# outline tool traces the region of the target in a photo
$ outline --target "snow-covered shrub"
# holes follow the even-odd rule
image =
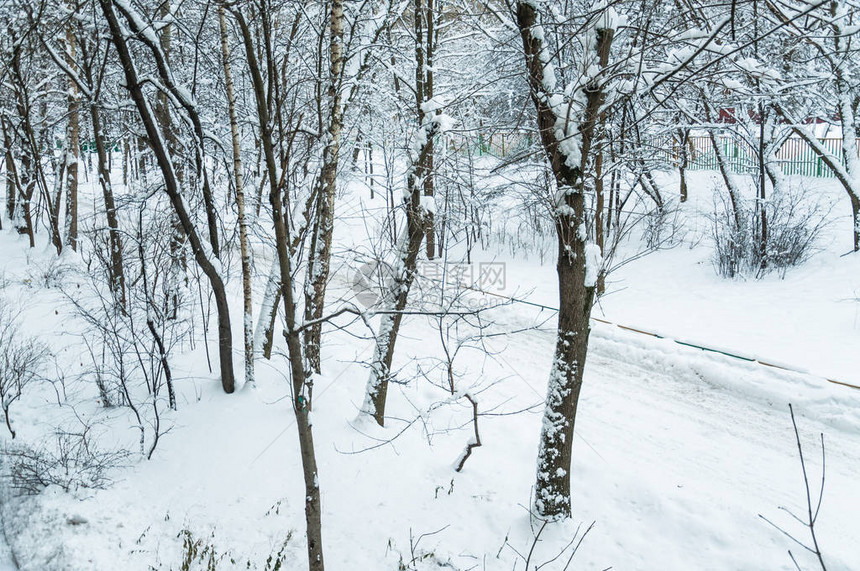
[[[494,194],[478,201],[479,207],[484,211],[481,215],[486,227],[487,242],[512,255],[536,256],[542,263],[553,256],[558,243],[552,213],[555,185],[548,171],[542,163],[528,160],[528,148],[523,158],[511,164],[491,165],[492,170],[478,181],[480,186],[486,187],[492,184]]]
[[[722,277],[732,278],[738,276],[749,264],[748,254],[751,240],[746,225],[748,218],[742,205],[738,205],[738,210],[745,213],[739,216],[735,216],[735,209],[732,205],[730,199],[721,194],[715,194],[714,201],[714,209],[710,217],[711,225],[711,235],[714,247],[714,256],[713,263],[718,274]]]
[[[644,227],[643,232],[645,245],[650,252],[674,247],[683,241],[685,234],[683,222],[680,217],[680,211],[676,202],[665,203],[662,207],[655,207],[646,212],[644,216]]]
[[[60,287],[64,282],[72,270],[73,265],[67,262],[63,257],[51,257],[43,262],[30,261],[28,276],[25,280],[30,286],[36,286],[48,288],[53,288]]]
[[[768,223],[768,237],[765,252],[765,265],[784,273],[786,268],[799,265],[808,259],[815,250],[816,241],[825,225],[829,211],[814,197],[812,192],[803,186],[788,186],[766,202],[766,208]],[[761,249],[756,249],[755,253],[759,255],[754,261],[755,266],[761,266]]]
[[[81,432],[75,433],[57,430],[53,440],[47,440],[37,447],[21,444],[7,447],[3,453],[9,466],[10,488],[20,493],[31,495],[37,494],[49,486],[57,486],[67,491],[83,488],[105,489],[110,483],[109,472],[113,469],[121,466],[128,455],[126,451],[104,450],[89,439],[89,430],[87,426]]]
[[[814,252],[816,242],[826,224],[828,210],[807,186],[786,184],[780,186],[766,201],[748,200],[737,197],[734,206],[730,198],[718,193],[715,197],[715,204],[711,219],[711,235],[714,245],[714,266],[719,276],[732,278],[743,274],[759,278],[774,270],[783,275],[788,268],[802,264]],[[766,225],[766,234],[762,232],[762,208]]]
[[[47,348],[37,341],[21,333],[15,321],[15,316],[0,302],[0,405],[3,411],[5,423],[14,440],[16,433],[10,420],[10,406],[20,398],[25,387],[38,378],[48,356]]]

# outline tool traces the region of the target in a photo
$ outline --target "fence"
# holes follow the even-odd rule
[[[786,175],[798,175],[827,178],[835,176],[833,172],[823,161],[806,141],[796,136],[787,139],[776,153],[777,162]],[[732,171],[739,174],[754,174],[758,172],[757,150],[743,140],[727,135],[717,135],[717,141]],[[688,166],[689,170],[715,170],[719,168],[716,154],[710,136],[694,136],[689,139],[690,162]],[[837,157],[842,157],[842,140],[838,138],[824,138],[819,140],[823,147]],[[677,165],[679,154],[677,144],[668,154],[667,158]]]
[[[480,156],[488,155],[499,157],[507,157],[529,149],[535,140],[533,134],[528,132],[496,132],[498,133],[471,135],[449,133],[445,134],[445,144],[448,149],[455,152],[465,152],[470,151],[474,154]]]
[[[445,143],[448,149],[457,152],[470,151],[479,156],[487,155],[499,157],[507,157],[527,150],[536,142],[533,134],[528,132],[499,132],[487,135],[446,134]],[[797,175],[826,178],[834,177],[834,173],[805,141],[798,137],[789,137],[775,154],[778,164],[786,175]],[[758,170],[757,150],[743,140],[727,134],[719,134],[716,138],[732,172],[739,174],[756,174]],[[717,170],[719,166],[710,136],[690,136],[689,141],[688,170]],[[660,159],[674,166],[679,163],[679,150],[677,139],[670,142],[671,148],[658,144],[655,149],[663,149]],[[819,143],[836,157],[842,157],[842,138],[821,138]]]

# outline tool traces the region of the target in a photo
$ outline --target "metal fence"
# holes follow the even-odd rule
[[[792,137],[787,139],[776,153],[777,162],[785,175],[798,175],[826,178],[835,176],[833,172],[806,141],[798,137]],[[743,140],[727,135],[717,135],[716,141],[722,150],[732,172],[740,174],[754,174],[758,172],[757,150]],[[689,170],[717,170],[719,166],[710,136],[694,136],[689,138]],[[837,157],[842,157],[842,140],[838,138],[823,138],[818,140],[826,150]],[[679,162],[679,149],[676,141],[674,147],[666,156],[674,165]]]
[[[499,157],[506,157],[526,151],[536,142],[533,134],[528,132],[499,132],[487,135],[445,134],[445,144],[448,149],[455,152],[470,152],[479,156],[487,155]],[[835,176],[833,172],[806,141],[798,137],[789,137],[776,153],[777,162],[785,174],[827,178]],[[758,170],[757,150],[745,141],[729,134],[720,134],[715,136],[732,172],[739,174],[756,174]],[[709,136],[690,136],[688,144],[688,170],[719,170],[717,156]],[[675,140],[668,145],[655,145],[654,150],[662,155],[661,159],[675,167],[680,161],[679,141]],[[826,150],[837,157],[842,157],[842,138],[822,138],[818,140]]]
[[[469,135],[454,133],[445,133],[445,146],[451,151],[464,153],[471,151],[474,155],[481,156],[487,155],[499,157],[506,157],[528,150],[532,145],[535,139],[531,132],[498,132],[490,134]]]

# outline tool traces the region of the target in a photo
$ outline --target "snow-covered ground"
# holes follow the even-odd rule
[[[713,272],[702,213],[711,210],[709,174],[696,173],[683,215],[690,233],[681,246],[631,263],[616,271],[595,315],[619,323],[808,370],[811,374],[779,370],[595,322],[577,420],[573,470],[573,519],[540,531],[528,569],[563,570],[572,550],[549,562],[593,523],[569,569],[668,570],[793,569],[789,548],[803,569],[816,568],[811,556],[759,516],[764,516],[806,543],[809,533],[781,507],[805,518],[806,493],[787,404],[794,405],[814,497],[821,480],[820,434],[824,433],[827,453],[824,497],[816,528],[829,570],[860,569],[860,390],[829,383],[822,376],[860,385],[860,256],[848,255],[847,202],[830,181],[815,182],[838,203],[818,254],[800,268],[761,280],[721,280]],[[464,348],[456,360],[458,395],[469,389],[479,401],[481,441],[459,474],[452,468],[472,435],[471,406],[420,376],[439,378],[433,362],[443,353],[431,319],[407,317],[397,348],[397,363],[416,380],[392,387],[388,409],[392,419],[384,430],[354,422],[364,393],[372,342],[360,325],[326,335],[323,376],[316,382],[313,418],[323,499],[324,550],[329,569],[381,571],[411,564],[420,569],[521,570],[541,526],[528,515],[545,385],[555,340],[552,312],[515,302],[486,312],[485,351]],[[164,418],[171,426],[151,460],[135,460],[115,474],[112,488],[66,493],[52,487],[36,496],[15,497],[5,490],[0,513],[22,570],[57,571],[181,569],[184,540],[216,547],[219,569],[266,568],[265,559],[285,546],[285,570],[305,567],[302,473],[283,357],[258,362],[258,389],[223,395],[199,348],[174,359],[180,410]],[[22,328],[47,340],[70,376],[80,362],[79,329],[62,294],[37,282],[52,254],[43,242],[31,254],[22,237],[0,232],[0,268],[4,298],[22,307]],[[507,262],[504,293],[547,306],[557,305],[554,263],[484,252],[474,258]],[[53,388],[42,387],[12,407],[20,439],[38,438],[55,419],[72,415],[58,406]],[[342,251],[363,232],[358,188],[338,208],[348,221],[338,239]],[[122,439],[136,438],[119,413],[78,402],[77,414],[96,415]],[[336,275],[332,291],[349,292],[350,273]],[[240,339],[239,298],[235,297],[235,339]]]

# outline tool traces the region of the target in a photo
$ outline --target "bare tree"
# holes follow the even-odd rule
[[[181,193],[176,173],[163,134],[160,130],[138,75],[134,57],[129,49],[127,37],[121,26],[115,10],[113,0],[99,0],[104,15],[108,24],[117,54],[123,66],[126,80],[126,86],[134,102],[149,139],[149,143],[164,179],[164,188],[182,225],[183,230],[188,239],[196,261],[208,279],[216,301],[218,317],[218,332],[221,380],[225,392],[231,393],[234,389],[234,376],[232,358],[232,333],[230,323],[229,308],[223,279],[220,272],[220,264],[213,255],[214,245],[205,246],[198,233]],[[126,14],[128,20],[135,21],[133,14]],[[150,43],[150,49],[156,47]]]
[[[3,411],[5,423],[13,439],[17,436],[13,428],[10,415],[10,410],[13,403],[20,399],[26,386],[38,378],[46,356],[46,348],[35,340],[26,336],[20,332],[15,321],[16,316],[6,308],[4,304],[0,303],[0,405]]]
[[[79,138],[79,95],[76,83],[71,78],[67,78],[68,90],[68,123],[64,157],[66,176],[66,242],[73,250],[77,250],[78,230],[78,167],[80,143]],[[71,70],[76,71],[76,53],[77,49],[76,34],[73,24],[69,21],[66,25],[66,56],[68,65]],[[75,6],[70,2],[69,8],[74,11]]]
[[[318,320],[323,316],[326,288],[330,272],[332,239],[334,231],[334,212],[341,134],[343,127],[343,108],[341,92],[343,88],[344,70],[344,9],[343,0],[331,0],[328,22],[329,42],[329,72],[326,79],[326,111],[328,116],[327,133],[318,188],[316,192],[316,209],[308,254],[308,275],[305,296],[305,317],[307,321]],[[316,323],[308,328],[303,336],[307,360],[315,372],[321,372],[320,351],[322,323]]]
[[[291,381],[293,410],[296,418],[305,488],[305,506],[308,567],[311,571],[324,571],[320,489],[310,414],[313,373],[303,351],[301,336],[302,330],[297,322],[291,240],[285,216],[283,182],[275,155],[274,127],[267,98],[267,90],[257,53],[260,48],[268,59],[272,54],[270,38],[266,35],[261,46],[259,38],[255,39],[243,13],[238,7],[229,7],[239,27],[253,88],[260,131],[260,140],[268,173],[269,197],[275,232],[276,252],[280,277],[280,296],[283,301],[286,328],[284,335],[286,341]],[[278,81],[278,75],[268,73],[269,85],[274,89],[272,82]],[[264,63],[271,71],[273,62],[267,59]],[[261,7],[265,10],[271,7],[264,2]]]
[[[245,199],[239,131],[233,80],[230,63],[230,54],[224,5],[219,5],[218,10],[222,56],[230,123],[233,163],[233,170],[240,237],[241,260],[243,287],[243,300],[244,314],[243,319],[245,370],[245,383],[254,386],[254,344],[251,264],[251,253],[248,241],[249,226],[245,211]]]
[[[433,25],[432,2],[426,7],[423,0],[415,0],[413,8],[415,53],[415,96],[414,111],[418,129],[415,135],[415,153],[410,158],[410,165],[407,172],[407,187],[403,194],[406,222],[395,246],[397,258],[394,267],[394,271],[385,300],[389,305],[383,313],[377,334],[365,398],[361,413],[372,416],[379,426],[384,426],[387,393],[396,342],[408,300],[410,289],[414,280],[421,244],[425,236],[433,232],[431,219],[421,204],[422,194],[432,200],[433,191],[432,176],[434,149],[434,138],[439,129],[439,123],[435,119],[435,109],[429,108],[432,98],[432,69],[428,69],[428,47],[432,41]]]
[[[793,126],[795,133],[807,142],[818,156],[832,170],[849,197],[853,218],[853,251],[860,251],[860,151],[857,140],[860,124],[858,120],[858,106],[860,91],[856,82],[858,45],[856,39],[858,32],[855,23],[856,7],[842,0],[831,0],[813,5],[801,2],[775,4],[767,2],[766,7],[794,42],[809,46],[813,62],[820,78],[809,86],[810,100],[825,93],[826,101],[813,107],[813,112],[818,109],[838,117],[841,125],[842,156],[836,156],[823,145],[805,123],[806,117],[795,117],[793,110],[781,105],[777,110],[783,119]],[[799,72],[808,73],[806,69]]]
[[[570,513],[570,470],[574,423],[585,363],[590,326],[589,319],[596,282],[594,246],[588,243],[585,196],[593,192],[593,178],[589,176],[592,146],[599,133],[598,116],[605,99],[604,84],[600,71],[607,67],[614,34],[615,18],[613,9],[602,10],[590,18],[588,32],[594,34],[594,41],[585,44],[583,69],[595,69],[580,85],[586,102],[581,110],[572,99],[560,99],[555,90],[556,79],[549,59],[550,47],[540,22],[540,13],[532,2],[517,2],[516,20],[522,39],[531,97],[537,112],[540,138],[558,189],[554,218],[558,241],[559,309],[557,342],[549,383],[538,461],[535,506],[538,513],[546,517],[568,517]]]

